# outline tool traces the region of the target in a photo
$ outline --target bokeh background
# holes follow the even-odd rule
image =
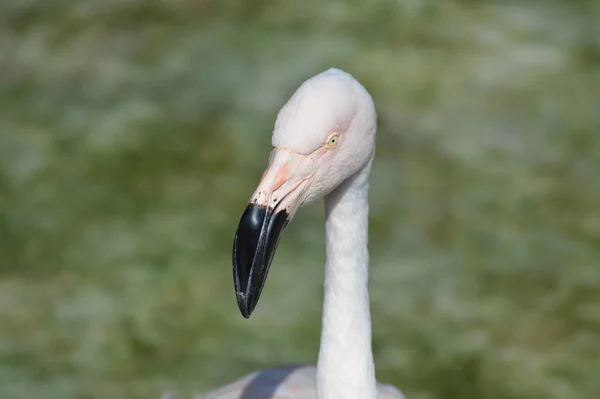
[[[354,74],[372,92],[381,120],[372,180],[371,247],[374,351],[379,380],[396,384],[412,399],[598,399],[600,395],[600,6],[598,1],[372,0],[289,1],[195,0],[22,0],[0,2],[0,398],[156,399],[166,389],[188,398],[263,367],[316,361],[320,325],[324,247],[323,206],[315,204],[300,211],[284,235],[259,306],[250,321],[239,316],[232,287],[231,250],[236,224],[267,162],[273,123],[279,108],[303,80],[333,65]]]

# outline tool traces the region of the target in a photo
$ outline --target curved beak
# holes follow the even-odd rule
[[[233,244],[233,273],[235,290],[238,306],[242,315],[246,318],[250,317],[257,304],[268,274],[269,269],[283,231],[305,199],[312,180],[311,174],[313,159],[305,155],[293,153],[287,150],[275,148],[271,155],[271,161],[240,220]]]

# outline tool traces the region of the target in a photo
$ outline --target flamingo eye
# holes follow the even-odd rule
[[[333,132],[328,138],[325,145],[329,148],[333,148],[337,145],[339,141],[339,137],[337,132]]]

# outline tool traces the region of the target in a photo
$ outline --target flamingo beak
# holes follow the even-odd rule
[[[271,161],[240,220],[233,244],[233,273],[236,296],[239,309],[244,318],[249,318],[256,306],[263,288],[282,233],[306,198],[309,186],[312,181],[313,159],[307,156],[276,148],[271,155]]]

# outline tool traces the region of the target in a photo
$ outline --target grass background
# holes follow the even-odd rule
[[[166,389],[187,395],[208,390],[259,368],[317,360],[323,265],[323,209],[317,204],[302,210],[286,232],[254,318],[245,321],[237,311],[232,285],[230,251],[237,222],[267,162],[271,130],[277,110],[303,80],[331,66],[343,67],[363,82],[374,96],[381,121],[372,181],[371,245],[374,346],[378,379],[396,384],[412,399],[598,399],[600,393],[600,4],[595,1],[373,0],[369,1],[115,0],[19,0],[0,3],[0,398],[155,398]]]

